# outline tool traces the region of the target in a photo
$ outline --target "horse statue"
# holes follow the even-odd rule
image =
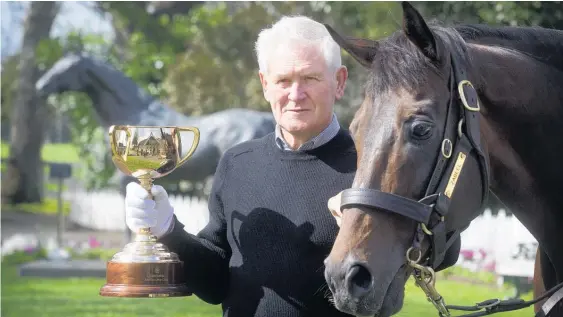
[[[245,141],[261,137],[274,131],[275,122],[272,114],[248,109],[234,108],[206,115],[189,117],[176,111],[152,97],[132,80],[109,64],[84,54],[72,54],[64,55],[35,83],[38,94],[45,97],[50,95],[73,91],[87,94],[92,101],[98,121],[106,130],[112,125],[192,126],[200,129],[200,142],[192,157],[174,172],[159,180],[158,183],[164,185],[181,181],[202,182],[214,174],[220,157],[228,148]],[[122,194],[127,183],[134,180],[117,171]],[[183,149],[187,151],[190,147],[188,143]]]
[[[563,158],[563,31],[528,27],[496,27],[480,25],[461,25],[450,27],[429,25],[414,7],[404,1],[402,30],[378,41],[342,36],[330,26],[326,26],[335,41],[369,71],[364,99],[350,126],[358,151],[358,167],[352,186],[341,193],[341,226],[333,247],[325,262],[325,277],[336,308],[351,315],[387,317],[399,312],[403,307],[405,283],[411,275],[438,311],[438,316],[450,316],[452,310],[471,311],[470,316],[481,316],[528,307],[546,299],[537,316],[563,316],[563,169],[561,165]],[[471,306],[448,306],[435,284],[435,273],[456,263],[459,253],[459,236],[470,224],[493,192],[532,234],[540,245],[541,273],[546,292],[533,300],[490,300]]]

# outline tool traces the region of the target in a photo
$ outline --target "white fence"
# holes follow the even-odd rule
[[[533,271],[537,242],[524,226],[513,216],[507,216],[503,209],[496,216],[492,216],[489,209],[484,214],[473,221],[467,230],[462,233],[462,248],[458,264],[476,271],[481,270],[494,271],[501,275],[524,276],[533,276]],[[82,226],[98,230],[123,231],[125,227],[124,204],[123,198],[114,191],[88,192],[76,190],[65,195],[65,199],[71,200],[71,207],[70,220]],[[194,198],[178,196],[170,196],[171,203],[175,208],[175,212],[178,218],[185,226],[185,230],[191,233],[196,233],[207,224],[209,218],[207,206],[207,201]]]
[[[75,190],[65,194],[65,199],[70,201],[71,207],[69,218],[71,221],[83,227],[96,230],[119,231],[124,231],[126,227],[125,220],[124,198],[115,191],[106,191],[88,192],[80,190]],[[169,198],[174,207],[176,216],[185,226],[185,230],[191,233],[196,233],[207,224],[209,219],[207,205],[207,201],[196,198],[184,196],[171,196]]]
[[[537,242],[531,234],[521,223],[516,217],[506,215],[505,211],[501,209],[496,216],[492,216],[491,211],[487,210],[483,215],[475,219],[468,228],[461,234],[462,240],[462,249],[458,264],[465,267],[475,270],[486,270],[493,271],[500,275],[511,276],[533,277],[535,258],[537,247]]]

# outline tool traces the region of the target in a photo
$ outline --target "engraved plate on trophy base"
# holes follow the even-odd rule
[[[107,282],[100,290],[100,295],[104,296],[121,297],[146,297],[150,298],[188,296],[192,294],[184,284],[183,267],[183,262],[153,263],[122,263],[109,261],[107,264],[107,274],[106,278]]]

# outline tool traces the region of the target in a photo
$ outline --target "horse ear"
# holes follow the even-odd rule
[[[357,61],[366,68],[370,68],[374,59],[378,43],[375,41],[350,37],[343,37],[330,26],[328,24],[324,24],[329,33],[336,43],[343,49],[347,52]]]
[[[403,29],[406,35],[412,43],[414,43],[424,54],[426,56],[433,61],[438,61],[438,52],[435,38],[425,21],[418,11],[407,1],[402,2],[403,14]]]

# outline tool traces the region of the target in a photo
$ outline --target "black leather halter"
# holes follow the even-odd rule
[[[448,214],[450,205],[454,190],[464,164],[471,159],[477,159],[479,166],[482,186],[481,207],[486,203],[489,193],[489,166],[488,161],[482,149],[480,134],[480,105],[477,92],[468,79],[465,66],[456,62],[454,56],[451,56],[451,71],[449,83],[451,95],[449,101],[441,150],[426,190],[425,197],[418,201],[378,190],[366,188],[351,188],[343,191],[341,197],[341,210],[359,206],[363,206],[398,214],[418,222],[419,224],[415,237],[414,246],[418,247],[423,237],[422,231],[429,235],[431,246],[428,266],[435,270],[440,270],[455,264],[457,256],[452,257],[448,255],[449,261],[443,263],[448,250],[456,241],[459,245],[459,235],[463,229],[458,229],[452,232],[446,232],[445,218]]]

